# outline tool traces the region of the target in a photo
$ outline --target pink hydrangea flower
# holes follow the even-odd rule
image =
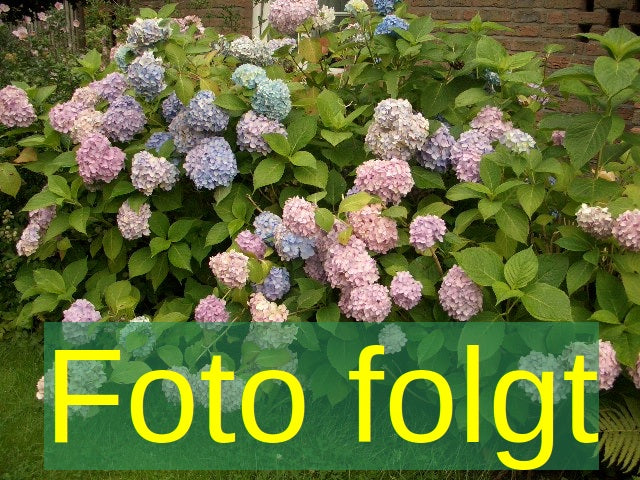
[[[269,23],[279,32],[288,35],[294,34],[296,30],[304,21],[313,16],[318,12],[318,0],[273,0],[270,5],[269,18]]]
[[[618,217],[613,224],[612,233],[622,247],[632,251],[640,251],[640,210],[636,209],[631,211],[626,211],[619,216]]]
[[[125,201],[121,206],[117,215],[117,224],[123,238],[129,240],[133,240],[150,235],[149,221],[151,216],[151,210],[148,204],[142,204],[137,212],[129,205],[128,201]]]
[[[45,12],[40,12],[36,14],[38,15],[37,16],[38,20],[45,22],[47,21],[48,17]]]
[[[337,242],[331,245],[327,250],[325,254],[324,268],[328,281],[333,288],[352,288],[374,283],[379,279],[379,274],[375,260],[368,254],[362,241],[359,240],[347,245],[343,245]]]
[[[410,243],[419,251],[424,251],[443,241],[447,229],[444,220],[434,215],[417,216],[410,224]]]
[[[353,234],[366,243],[367,248],[377,253],[386,253],[397,246],[398,240],[398,232],[396,222],[391,219],[381,215],[383,205],[377,204],[368,205],[357,211],[348,214],[348,220],[353,229]]]
[[[493,151],[490,139],[479,130],[469,130],[461,134],[458,140],[451,149],[451,163],[455,170],[457,178],[461,181],[480,183],[479,167],[481,159],[484,155]]]
[[[394,303],[405,310],[409,310],[415,307],[420,301],[422,297],[422,284],[413,278],[410,272],[406,271],[400,271],[394,276],[391,283],[390,288],[391,297]]]
[[[249,257],[239,252],[230,251],[228,252],[223,252],[211,257],[209,262],[209,266],[214,276],[223,284],[230,288],[242,288],[247,282],[249,273],[248,264]]]
[[[76,153],[76,157],[79,168],[79,173],[86,185],[91,185],[97,182],[103,182],[108,183],[117,177],[120,172],[124,168],[125,156],[124,152],[118,148],[111,145],[108,139],[103,135],[99,133],[93,133],[83,139],[79,148]]]
[[[64,103],[58,104],[51,108],[49,112],[49,119],[53,129],[61,133],[68,134],[71,130],[80,113],[84,111],[86,107],[80,103],[70,101]]]
[[[485,105],[470,123],[471,128],[477,131],[489,139],[490,142],[496,141],[509,130],[513,129],[511,122],[507,122],[504,120],[503,113],[499,108]]]
[[[54,3],[54,8],[59,11],[61,11],[64,7],[64,6],[61,2],[58,2]]]
[[[12,34],[20,40],[24,40],[28,38],[29,34],[28,30],[23,26],[21,26],[12,31]]]
[[[298,196],[294,196],[286,200],[283,209],[282,221],[285,228],[294,234],[300,236],[307,238],[312,238],[320,231],[315,221],[315,212],[318,206]]]
[[[474,283],[468,276],[460,266],[454,265],[447,273],[444,278],[438,293],[440,304],[445,312],[454,319],[460,321],[467,321],[482,310],[483,300],[482,292],[479,286]]]
[[[229,321],[229,314],[225,308],[226,304],[225,300],[219,298],[214,295],[209,295],[200,300],[194,311],[195,321],[201,323],[207,324],[218,323],[224,323]]]
[[[16,245],[17,255],[24,256],[29,256],[36,252],[40,244],[40,240],[47,230],[51,222],[56,215],[56,206],[50,206],[29,212],[29,222],[27,226],[23,231],[19,240]]]
[[[261,238],[248,230],[244,230],[238,234],[235,240],[238,246],[243,252],[251,254],[260,259],[264,258],[267,248],[267,246]]]
[[[613,386],[615,381],[620,374],[622,369],[617,359],[617,356],[612,344],[608,341],[599,340],[599,373],[598,377],[601,390],[610,390]]]
[[[92,303],[84,299],[78,299],[67,309],[63,313],[63,322],[84,323],[97,322],[101,320],[101,314],[97,311]]]
[[[380,197],[384,203],[389,203],[398,204],[402,198],[408,194],[414,186],[414,182],[411,172],[409,164],[405,161],[394,159],[392,160],[369,160],[357,167],[354,185],[357,190],[366,192]]]
[[[6,13],[10,11],[10,7],[8,5],[4,4],[0,4],[0,13]]]
[[[628,372],[634,384],[637,389],[640,389],[640,354],[639,352],[638,357],[638,358],[635,365],[635,368],[630,368],[629,367]]]
[[[339,307],[342,313],[348,317],[353,318],[357,321],[379,323],[385,320],[390,313],[392,305],[388,289],[384,286],[379,284],[369,284],[351,289],[347,289],[342,291],[339,302]]]
[[[15,127],[27,127],[34,123],[37,119],[36,112],[31,104],[25,91],[12,85],[9,85],[0,90],[0,124],[10,128]]]
[[[279,305],[273,302],[268,301],[262,293],[255,293],[250,296],[248,303],[252,319],[255,322],[276,322],[280,323],[286,321],[289,313],[287,307],[284,305]]]
[[[81,143],[83,139],[94,133],[100,133],[103,121],[103,113],[95,110],[87,109],[80,113],[74,123],[70,132],[70,136],[75,143]]]
[[[576,214],[576,220],[580,228],[584,231],[599,239],[603,239],[611,236],[613,224],[613,219],[607,207],[591,207],[583,203]]]

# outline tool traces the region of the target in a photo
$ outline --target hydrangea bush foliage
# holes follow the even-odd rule
[[[104,320],[125,321],[144,314],[156,321],[321,321],[408,322],[487,321],[600,322],[606,368],[601,368],[601,388],[638,385],[640,337],[640,138],[627,130],[616,108],[638,96],[640,39],[626,29],[615,29],[602,36],[588,35],[608,52],[590,66],[575,66],[547,75],[546,62],[554,50],[511,54],[489,34],[504,27],[477,17],[467,23],[443,23],[410,14],[403,3],[375,1],[373,13],[363,1],[351,0],[345,9],[351,15],[329,28],[334,16],[311,0],[274,0],[271,24],[264,39],[219,34],[170,17],[173,7],[143,11],[106,67],[94,51],[81,58],[77,72],[85,77],[84,87],[60,106],[47,105],[45,93],[22,84],[0,90],[1,135],[15,139],[15,146],[1,151],[9,162],[22,151],[18,162],[3,164],[3,190],[14,187],[19,168],[46,175],[48,185],[25,205],[32,219],[19,242],[19,251],[30,258],[14,283],[23,302],[14,325],[26,327],[43,320],[57,320],[78,299],[89,301]],[[416,357],[425,353],[419,339],[408,339],[388,328],[383,337]],[[584,114],[550,113],[569,96],[584,102]]]

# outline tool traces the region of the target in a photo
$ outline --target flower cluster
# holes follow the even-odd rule
[[[0,124],[10,128],[15,127],[27,127],[34,123],[37,119],[35,109],[31,104],[25,91],[12,85],[8,85],[0,90]]]
[[[229,314],[225,308],[226,304],[225,300],[219,298],[212,294],[201,299],[195,309],[194,313],[195,321],[217,329],[218,323],[224,323],[229,321]]]
[[[398,2],[398,0],[373,0],[373,6],[375,11],[382,15],[387,15],[394,11],[395,6]]]
[[[599,377],[598,375],[600,390],[611,390],[616,379],[621,373],[622,369],[617,359],[617,356],[612,344],[608,341],[599,340],[599,359],[598,363],[599,367]]]
[[[389,315],[392,305],[388,288],[382,285],[376,283],[372,283],[350,289],[346,289],[341,292],[339,307],[343,314],[358,321],[374,323],[380,323]]]
[[[559,357],[565,371],[569,371],[573,369],[577,355],[584,357],[584,367],[585,371],[598,371],[598,383],[590,382],[585,382],[585,391],[591,393],[597,392],[601,389],[610,389],[618,376],[621,372],[621,368],[618,363],[612,345],[608,342],[599,341],[597,345],[593,343],[573,342],[566,346]]]
[[[122,348],[126,347],[128,337],[133,334],[143,335],[145,338],[145,343],[137,347],[130,352],[134,357],[143,358],[149,355],[154,349],[156,341],[156,338],[148,317],[144,316],[140,316],[134,318],[119,331],[119,343]]]
[[[295,234],[290,231],[281,223],[274,229],[274,245],[277,253],[283,261],[290,261],[297,258],[307,259],[315,254],[315,239],[300,236]]]
[[[405,334],[397,323],[391,323],[384,326],[380,331],[378,335],[378,340],[379,344],[384,345],[384,354],[392,354],[400,352],[407,342],[407,338]]]
[[[183,104],[173,91],[170,96],[165,99],[162,103],[162,113],[165,120],[170,124],[174,119],[184,108]]]
[[[503,112],[498,107],[486,106],[481,109],[471,121],[470,124],[471,128],[483,135],[491,142],[499,140],[505,133],[513,128],[510,122],[505,121]]]
[[[261,293],[255,293],[250,296],[248,304],[253,322],[284,322],[287,320],[289,312],[285,305],[278,305],[266,299],[266,297]]]
[[[226,128],[229,121],[229,115],[223,110],[214,104],[215,97],[214,93],[208,90],[201,90],[192,99],[186,109],[185,121],[188,127],[195,131],[202,132],[217,133],[221,132]]]
[[[265,41],[258,39],[253,39],[244,35],[233,40],[227,45],[223,45],[221,49],[223,53],[236,58],[242,63],[249,63],[261,66],[271,65],[275,62],[272,56],[272,50]]]
[[[110,104],[103,117],[103,125],[102,129],[104,134],[113,141],[126,142],[130,141],[139,133],[143,131],[147,121],[142,107],[132,96],[124,95],[119,97]]]
[[[196,146],[190,150],[185,159],[184,168],[187,174],[197,187],[212,190],[220,186],[229,186],[237,174],[238,170],[235,156],[228,142],[223,137],[211,137],[203,140]]]
[[[640,389],[640,354],[639,352],[638,357],[638,358],[635,365],[635,368],[628,368],[628,373],[631,377],[632,380],[634,384],[637,389]]]
[[[285,228],[296,235],[308,238],[312,238],[320,231],[315,221],[315,212],[318,206],[298,196],[294,196],[286,200],[283,209],[282,221]]]
[[[612,230],[613,235],[621,246],[631,251],[640,251],[640,210],[636,209],[631,211],[626,211],[617,217],[613,225]]]
[[[128,87],[128,83],[126,77],[122,74],[118,72],[114,72],[105,76],[103,79],[95,81],[89,84],[89,87],[93,89],[101,99],[111,102],[123,95]]]
[[[269,23],[279,32],[286,35],[290,35],[294,34],[299,26],[306,20],[317,14],[318,10],[318,0],[273,0],[270,5],[269,18]]]
[[[144,194],[150,196],[157,187],[167,191],[171,190],[177,181],[179,174],[177,167],[162,157],[157,157],[146,151],[142,151],[134,155],[131,166],[131,179],[133,186]]]
[[[81,105],[85,109],[93,109],[100,100],[99,93],[89,86],[86,87],[81,87],[75,90],[70,101]]]
[[[268,274],[265,278],[262,283],[255,286],[256,291],[263,294],[268,300],[275,301],[283,298],[284,296],[291,289],[289,272],[285,268],[279,267],[272,267]]]
[[[528,153],[537,146],[535,141],[531,135],[518,129],[513,128],[506,131],[499,139],[500,143],[502,144],[510,150],[516,153]]]
[[[76,153],[76,158],[78,165],[78,171],[85,184],[90,185],[100,182],[108,183],[115,179],[124,167],[126,157],[123,151],[116,147],[112,146],[108,139],[100,133],[93,133],[83,139]]]
[[[312,24],[313,28],[321,32],[327,31],[332,28],[336,18],[335,12],[334,8],[323,5],[318,11],[312,18]]]
[[[267,75],[265,70],[258,66],[250,64],[244,64],[237,67],[232,74],[231,79],[235,84],[243,88],[251,89],[255,89],[260,82],[267,80]]]
[[[169,133],[171,134],[177,151],[182,154],[186,154],[209,136],[208,132],[199,132],[192,129],[187,123],[187,113],[185,109],[179,111],[168,126]]]
[[[287,132],[279,121],[271,119],[261,115],[256,114],[253,110],[251,110],[242,115],[236,126],[238,149],[250,152],[256,152],[265,155],[269,154],[272,150],[271,148],[263,137],[264,134],[273,133],[277,133],[286,136]]]
[[[449,316],[458,321],[467,321],[482,310],[483,302],[482,290],[468,276],[460,266],[454,265],[445,275],[438,293],[440,305]]]
[[[420,301],[422,297],[422,284],[413,277],[409,271],[399,271],[393,278],[390,285],[390,290],[392,301],[402,309],[409,310],[415,307]]]
[[[248,264],[249,257],[239,252],[230,251],[228,252],[223,252],[211,257],[209,261],[209,266],[213,274],[220,283],[230,288],[242,288],[247,282],[249,273]]]
[[[26,256],[31,256],[37,249],[43,236],[46,232],[51,222],[56,215],[56,206],[50,206],[29,212],[29,222],[27,226],[23,231],[19,240],[16,245],[17,255]]]
[[[375,108],[373,122],[369,127],[365,140],[367,146],[376,157],[385,160],[398,159],[407,161],[422,148],[427,140],[429,132],[429,122],[419,113],[414,114],[411,105],[407,100],[399,99],[388,99],[380,102]]]
[[[68,362],[68,382],[67,387],[70,394],[84,395],[91,394],[97,394],[102,386],[106,383],[107,377],[104,368],[104,363],[97,361]],[[42,396],[47,403],[53,401],[55,384],[54,369],[52,368],[46,372],[42,381],[42,385],[43,389]],[[89,417],[95,411],[96,407],[91,407],[80,405],[69,405],[68,410],[70,415],[75,416]]]
[[[481,159],[484,155],[494,150],[488,137],[479,130],[469,130],[461,134],[458,140],[451,149],[451,164],[455,170],[457,178],[461,181],[472,182],[480,182],[479,168]]]
[[[127,34],[127,41],[128,43],[137,47],[148,47],[168,38],[170,31],[170,27],[161,25],[161,20],[157,19],[144,19],[138,18],[129,28]]]
[[[355,15],[366,12],[369,10],[368,4],[363,0],[349,0],[345,6],[345,12]]]
[[[145,145],[145,149],[159,151],[165,143],[173,138],[171,134],[167,132],[154,132],[149,138]]]
[[[557,403],[566,398],[569,391],[569,386],[563,379],[564,365],[559,359],[552,354],[545,354],[536,351],[532,351],[527,355],[520,358],[518,364],[518,369],[532,373],[541,379],[542,372],[554,372],[553,380],[554,382],[553,389],[553,402]],[[541,399],[539,389],[532,383],[528,381],[520,380],[517,385],[535,402],[540,403]]]
[[[359,238],[352,237],[347,245],[343,245],[336,241],[329,241],[323,252],[324,258],[324,268],[327,279],[330,285],[334,288],[348,289],[375,283],[379,278],[379,274],[376,262],[367,252],[365,244]]]
[[[284,81],[279,79],[275,80],[266,80],[258,84],[254,95],[251,101],[252,108],[257,113],[273,120],[281,121],[288,115],[292,107],[289,89],[287,85]]]
[[[456,141],[453,136],[449,133],[449,129],[446,125],[442,125],[433,135],[429,137],[422,147],[417,153],[417,160],[419,164],[425,168],[439,172],[444,172],[449,168],[451,155],[451,150]]]
[[[353,229],[353,234],[363,241],[369,250],[383,254],[396,247],[398,243],[398,232],[395,220],[381,216],[382,205],[377,204],[368,205],[357,211],[348,214],[349,223]]]
[[[394,15],[389,14],[384,17],[381,23],[378,24],[374,32],[375,35],[382,35],[387,34],[397,38],[398,34],[393,30],[395,29],[408,30],[409,26],[406,21]]]
[[[71,132],[74,124],[81,112],[85,110],[84,106],[78,103],[69,101],[53,106],[49,112],[49,120],[53,129],[61,133],[67,134]]]
[[[95,338],[96,332],[89,329],[89,326],[84,324],[99,322],[101,319],[101,314],[97,311],[92,303],[85,299],[78,299],[71,304],[69,308],[63,311],[62,326],[62,331],[65,338],[68,342],[78,345],[85,344]]]
[[[444,220],[434,215],[428,215],[424,216],[416,216],[410,225],[410,244],[420,252],[426,251],[438,243],[442,242],[447,229]]]
[[[282,219],[277,215],[268,211],[264,211],[255,217],[253,224],[255,234],[259,236],[263,241],[269,245],[274,245],[276,228],[282,223]]]
[[[558,146],[564,146],[565,139],[566,135],[566,132],[562,130],[554,130],[551,135],[551,138],[553,145]]]
[[[597,238],[603,239],[611,236],[613,225],[613,219],[607,207],[599,207],[597,206],[591,207],[583,203],[580,208],[576,213],[576,221],[581,229]]]
[[[133,240],[150,235],[149,221],[151,216],[151,210],[148,204],[141,205],[137,211],[132,208],[126,200],[119,209],[117,216],[117,224],[123,238],[129,240]]]
[[[354,185],[357,191],[363,191],[373,195],[379,196],[383,202],[397,204],[410,192],[414,185],[414,181],[411,172],[409,164],[402,160],[393,159],[391,160],[369,160],[357,167]]]
[[[164,80],[165,69],[161,59],[154,57],[152,52],[146,51],[132,62],[127,69],[127,78],[132,87],[134,88],[135,92],[149,102],[156,98],[167,86]]]
[[[100,133],[102,129],[103,119],[104,113],[90,109],[86,109],[79,114],[72,127],[70,133],[71,139],[76,143],[81,143],[83,139],[94,133]]]
[[[267,248],[267,246],[262,239],[262,238],[248,230],[243,230],[236,237],[235,241],[239,248],[245,253],[254,255],[256,258],[260,259],[264,258]]]

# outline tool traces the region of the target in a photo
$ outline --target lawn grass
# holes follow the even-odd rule
[[[400,472],[395,471],[385,472],[318,472],[308,471],[278,472],[178,471],[174,472],[126,471],[84,471],[80,472],[58,471],[43,471],[43,405],[35,397],[35,385],[43,370],[42,335],[25,333],[8,339],[0,340],[0,480],[60,480],[64,479],[101,480],[257,480],[335,480],[341,479],[356,480],[469,480],[554,479],[606,478],[600,474],[591,474],[575,472],[567,472],[563,475],[549,472],[538,474],[523,472]]]

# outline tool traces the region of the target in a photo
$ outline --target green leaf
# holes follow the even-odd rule
[[[95,73],[99,69],[102,63],[102,58],[100,53],[96,50],[92,49],[84,55],[78,60],[79,63],[90,71]]]
[[[603,271],[598,271],[596,278],[596,295],[600,308],[607,310],[615,314],[617,318],[622,319],[628,310],[628,299],[626,295],[624,287],[619,279]]]
[[[294,167],[294,177],[300,182],[307,185],[311,185],[322,189],[326,189],[328,178],[328,169],[327,164],[321,161],[317,161],[315,169],[310,167]]]
[[[55,310],[59,302],[58,294],[46,293],[48,294],[42,294],[37,296],[31,304],[30,313],[32,315],[43,312],[51,312]]]
[[[586,113],[573,117],[566,129],[565,146],[571,159],[572,164],[577,168],[581,168],[595,156],[605,144],[611,127],[612,121],[610,116],[606,116],[596,113]]]
[[[566,280],[568,294],[571,295],[589,282],[596,268],[595,266],[583,260],[579,260],[571,265],[567,271]]]
[[[258,354],[255,359],[256,364],[262,369],[278,368],[287,364],[291,359],[291,352],[286,348],[281,348],[279,349],[261,350]]]
[[[640,275],[636,273],[622,273],[621,276],[625,291],[629,300],[636,305],[640,305]]]
[[[316,168],[316,160],[314,156],[310,152],[304,151],[299,151],[295,153],[290,157],[291,164],[302,167],[307,167]]]
[[[327,343],[327,355],[329,362],[338,372],[342,376],[346,378],[348,374],[348,372],[355,369],[357,365],[359,354],[359,350],[357,347],[357,341],[345,340],[335,337],[330,337]]]
[[[0,163],[0,191],[15,198],[20,189],[22,180],[15,166],[9,163]]]
[[[167,234],[167,238],[172,242],[178,242],[184,238],[189,232],[194,224],[194,220],[186,219],[178,220],[169,227]]]
[[[160,237],[153,237],[150,242],[150,252],[152,257],[156,256],[159,253],[165,251],[169,249],[171,245],[171,241]],[[225,231],[226,234],[226,228]]]
[[[103,237],[102,242],[103,248],[106,255],[108,259],[113,260],[118,256],[123,246],[123,238],[119,231],[117,227],[113,227],[106,232]]]
[[[159,10],[157,14],[159,18],[169,18],[175,10],[177,6],[177,3],[170,3],[172,4],[167,4],[163,5],[161,9]]]
[[[119,384],[133,384],[143,375],[151,371],[151,368],[145,363],[141,361],[118,361],[112,363],[113,367],[113,371],[110,378],[111,382]]]
[[[631,85],[638,74],[640,66],[640,62],[632,57],[621,61],[617,61],[609,57],[601,56],[594,61],[594,74],[600,86],[605,93],[610,98]]]
[[[45,189],[30,198],[25,206],[22,210],[25,211],[31,211],[50,206],[56,205],[58,201],[58,197],[51,192]]]
[[[490,286],[496,282],[504,281],[502,260],[500,256],[492,250],[482,247],[471,247],[458,252],[454,254],[456,260],[459,265],[476,284],[483,286]]]
[[[77,287],[84,279],[88,272],[87,259],[86,257],[71,263],[63,270],[62,276],[64,280],[64,285],[67,287]]]
[[[248,110],[248,106],[246,102],[239,96],[235,94],[229,93],[222,93],[217,95],[214,101],[216,105],[226,110],[233,112],[244,112]]]
[[[104,293],[105,301],[107,305],[114,314],[125,309],[132,305],[132,296],[131,298],[132,288],[130,282],[126,281],[118,281],[107,286]]]
[[[324,89],[318,96],[316,100],[318,111],[323,124],[328,128],[337,129],[342,128],[344,121],[345,106],[342,100],[334,91]]]
[[[595,312],[592,315],[589,320],[607,324],[620,324],[620,320],[616,316],[616,315],[611,312],[607,310],[599,310]]]
[[[177,80],[175,86],[175,92],[178,97],[183,104],[186,105],[188,104],[194,95],[195,87],[193,80],[186,76],[180,75]]]
[[[253,177],[254,191],[264,186],[276,183],[282,178],[285,168],[285,162],[280,158],[271,156],[264,159],[259,163],[254,171]]]
[[[330,143],[334,147],[353,136],[353,132],[337,132],[329,130],[323,129],[321,132],[321,136]]]
[[[502,202],[498,201],[491,201],[485,198],[481,198],[478,203],[478,209],[482,216],[485,221],[490,218],[494,216],[496,213],[502,209]]]
[[[298,118],[297,118],[295,122],[291,123],[287,129],[287,137],[290,148],[290,153],[294,153],[304,148],[315,136],[317,129],[317,116],[303,116]]]
[[[61,274],[56,271],[47,269],[39,269],[34,271],[34,280],[37,286],[42,292],[59,294],[63,294],[66,288],[64,279]]]
[[[357,211],[370,203],[374,199],[371,195],[365,192],[358,192],[358,193],[345,197],[341,202],[339,206],[339,213],[343,213]]]
[[[326,232],[330,232],[334,224],[335,218],[332,212],[325,208],[318,208],[315,212],[315,218],[316,224]]]
[[[216,245],[222,242],[226,239],[229,238],[229,234],[227,225],[225,222],[221,222],[214,225],[209,231],[206,238],[205,245],[207,246]]]
[[[335,303],[331,303],[318,310],[316,315],[316,319],[318,323],[325,322],[338,322],[340,319],[340,312],[338,307]]]
[[[191,271],[191,251],[189,247],[186,243],[178,243],[171,246],[168,252],[168,258],[170,263],[176,267]]]
[[[479,172],[482,183],[488,187],[492,191],[496,189],[500,184],[502,176],[502,168],[495,162],[486,157],[481,159]]]
[[[517,192],[518,201],[530,219],[534,212],[539,208],[543,201],[546,193],[543,185],[535,185],[525,184],[518,187]]]
[[[157,348],[157,353],[159,357],[167,366],[171,367],[178,366],[182,365],[183,361],[183,355],[181,350],[177,346],[173,345],[163,345]]]
[[[325,292],[325,288],[318,289],[306,290],[301,292],[298,298],[298,309],[305,309],[310,308],[316,305],[323,297]]]
[[[445,188],[444,182],[441,175],[436,172],[430,171],[418,166],[412,166],[411,171],[416,187],[422,189],[439,189],[444,190]]]
[[[524,287],[530,283],[536,277],[538,270],[538,260],[532,248],[528,248],[519,252],[514,255],[506,262],[504,270],[504,276],[508,283],[512,289],[519,289]]]
[[[288,157],[291,152],[291,148],[288,141],[286,136],[276,133],[268,133],[262,135],[265,140],[272,150],[277,153],[283,156]]]
[[[517,208],[509,205],[503,205],[502,209],[496,213],[495,218],[500,229],[509,237],[526,245],[529,232],[529,222],[527,217],[524,212]]]
[[[86,234],[86,226],[91,213],[91,207],[82,207],[75,210],[70,214],[69,218],[69,222],[70,226],[76,230],[81,233]]]
[[[508,299],[513,298],[519,298],[523,295],[522,291],[513,289],[507,284],[503,282],[497,282],[492,285],[492,288],[496,297],[496,305]]]
[[[66,180],[62,177],[57,175],[51,175],[48,179],[48,189],[53,193],[65,199],[69,199],[71,195],[69,187]]]
[[[334,205],[341,200],[343,195],[347,189],[347,184],[345,180],[341,174],[336,171],[333,169],[329,171],[327,185],[326,189],[327,193],[325,200]]]
[[[424,335],[417,347],[417,357],[418,365],[422,368],[428,366],[428,361],[444,348],[445,337],[442,329],[436,329],[431,332]]]
[[[483,88],[475,87],[467,90],[459,94],[456,98],[454,104],[456,108],[466,107],[479,104],[485,104],[489,97],[489,95]]]
[[[385,217],[397,219],[398,218],[407,218],[408,212],[406,208],[402,206],[398,205],[394,205],[382,211],[382,216]]]
[[[168,218],[165,214],[161,212],[155,211],[151,215],[149,222],[150,230],[156,235],[160,237],[165,237],[167,236],[170,223]]]
[[[138,250],[131,255],[128,262],[129,270],[129,278],[135,278],[133,277],[144,275],[153,269],[157,259],[151,256],[151,251],[149,247],[145,247]]]
[[[545,283],[536,283],[525,289],[524,294],[521,298],[523,304],[528,313],[538,320],[547,321],[572,321],[572,317],[569,298],[564,292],[557,288]]]

